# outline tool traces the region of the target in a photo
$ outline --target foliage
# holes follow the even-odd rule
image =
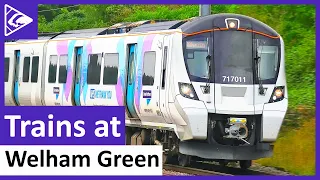
[[[274,147],[274,155],[270,158],[260,159],[255,162],[267,166],[277,167],[298,175],[315,175],[315,120],[314,118],[305,122],[299,129],[292,129],[283,136],[279,138]]]

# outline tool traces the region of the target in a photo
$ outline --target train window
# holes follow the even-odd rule
[[[134,74],[134,67],[135,69],[134,65],[135,61],[134,60],[134,54],[132,51],[129,58],[130,68],[129,66],[130,70],[129,73],[130,73],[128,82],[130,86],[132,83],[132,82]]]
[[[148,51],[150,52],[145,52],[143,62],[144,60],[143,67],[143,71],[142,84],[144,85],[148,85],[152,86],[154,83],[155,70],[156,56],[156,52],[152,51]]]
[[[33,58],[32,56],[32,63],[31,78],[31,82],[32,82],[36,83],[38,80],[38,74],[39,62],[39,58],[38,56],[34,56]]]
[[[49,69],[48,82],[51,83],[55,83],[56,81],[57,66],[58,60],[58,56],[54,55],[51,55],[49,61],[50,61],[49,64]]]
[[[77,63],[76,76],[77,74],[76,78],[77,76],[76,83],[79,83],[81,78],[81,65],[82,67],[81,61],[82,57],[81,59],[82,55],[81,54],[77,54],[77,60],[75,61],[77,61],[76,65]]]
[[[260,77],[261,83],[268,84],[272,84],[276,83],[277,78],[280,64],[281,52],[280,44],[280,40],[278,39],[274,39],[270,38],[260,35],[255,35],[254,41],[255,53],[257,53],[260,58],[258,69],[258,76]]]
[[[189,77],[191,81],[204,82],[208,82],[209,75],[208,74],[209,70],[207,60],[208,54],[209,56],[212,52],[212,51],[210,47],[212,46],[212,38],[210,34],[211,33],[206,33],[202,34],[186,37],[183,40],[183,50],[186,67]]]
[[[164,49],[163,65],[162,76],[162,89],[166,88],[165,87],[166,70],[167,58],[168,54],[167,49],[168,51],[168,46],[165,46]]]
[[[104,65],[103,80],[103,84],[106,85],[113,85],[117,84],[118,75],[119,59],[119,54],[117,53],[110,54],[106,53],[104,57]]]
[[[253,54],[252,49],[253,51],[252,33],[247,33],[239,31],[218,31],[214,33],[214,58],[214,79],[216,83],[229,84],[253,84],[253,62],[252,58]],[[234,77],[234,79],[231,78]]]
[[[5,72],[4,70],[5,73],[4,78],[5,82],[8,82],[9,78],[9,72],[10,62],[10,58],[6,57],[5,60]]]
[[[260,64],[259,63],[260,68],[259,69],[260,71],[259,75],[261,79],[262,80],[271,79],[275,78],[277,72],[278,60],[278,47],[276,46],[260,46],[257,48],[258,52],[258,56],[261,57]]]
[[[24,58],[23,69],[23,78],[22,76],[23,82],[29,82],[30,65],[30,57],[26,57]]]
[[[87,83],[90,84],[100,84],[101,65],[102,58],[101,54],[90,54],[89,56],[89,60],[87,76]]]
[[[68,56],[66,55],[61,55],[59,58],[59,73],[58,82],[61,83],[66,83],[67,75],[67,64]]]

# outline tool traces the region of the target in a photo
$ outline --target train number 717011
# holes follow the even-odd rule
[[[233,76],[222,76],[223,78],[223,82],[241,82],[239,83],[243,82],[246,82],[246,78],[245,77]]]

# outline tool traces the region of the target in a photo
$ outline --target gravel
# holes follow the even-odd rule
[[[268,167],[260,165],[261,164],[253,163],[251,167],[249,168],[252,170],[257,171],[264,172],[268,173],[273,174],[284,176],[294,176],[294,174],[290,174],[289,172],[286,172],[282,170],[272,167]]]
[[[195,175],[191,175],[189,174],[183,173],[172,171],[167,170],[163,169],[163,176],[193,176]]]

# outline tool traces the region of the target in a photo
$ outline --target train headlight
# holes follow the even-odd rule
[[[191,99],[198,100],[197,94],[196,94],[194,89],[192,85],[193,84],[183,83],[179,83],[179,86],[180,94],[184,97]]]
[[[269,102],[270,103],[276,102],[280,101],[284,99],[284,86],[277,86],[279,87],[275,87],[272,94],[270,99]]]
[[[227,19],[226,21],[227,25],[226,23],[228,29],[233,30],[235,30],[239,28],[239,22],[240,24],[239,20],[235,19]]]
[[[230,22],[229,25],[230,28],[235,28],[236,24],[234,22]]]

